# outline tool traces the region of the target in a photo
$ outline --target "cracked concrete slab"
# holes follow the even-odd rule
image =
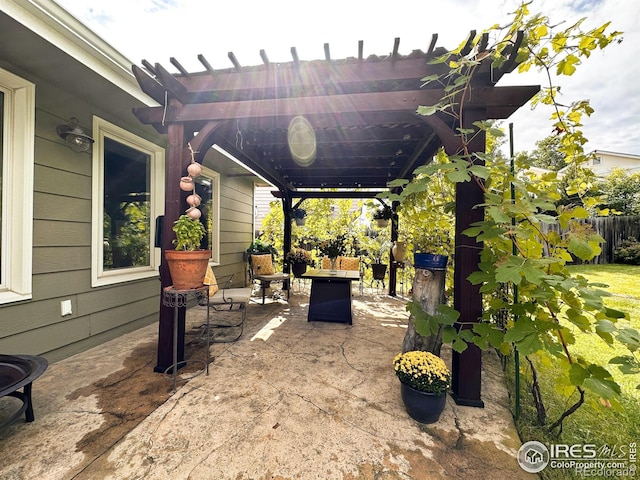
[[[244,334],[236,343],[212,345],[210,372],[182,382],[174,395],[167,377],[153,372],[157,326],[150,326],[50,366],[45,375],[34,384],[35,423],[18,422],[0,433],[0,478],[7,479],[280,479],[413,479],[468,478],[499,479],[537,478],[521,470],[515,458],[520,442],[507,407],[507,396],[497,355],[487,351],[483,359],[483,409],[457,406],[450,398],[440,421],[431,425],[419,424],[405,413],[391,359],[400,350],[408,316],[402,300],[379,296],[354,296],[354,325],[306,321],[308,295],[296,292],[289,300],[250,305]],[[187,313],[188,327],[195,331],[205,318],[198,306]],[[187,358],[203,358],[202,346],[187,347]]]

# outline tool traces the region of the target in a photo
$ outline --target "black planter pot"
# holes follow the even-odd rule
[[[407,413],[415,420],[422,423],[433,423],[437,422],[446,405],[446,393],[438,394],[428,393],[419,391],[401,382],[401,396]]]
[[[291,267],[294,277],[299,278],[305,273],[307,269],[307,265],[305,264],[292,264]]]
[[[387,264],[373,264],[371,265],[373,276],[374,280],[384,280],[387,268]]]

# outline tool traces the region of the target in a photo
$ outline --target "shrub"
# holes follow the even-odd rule
[[[640,265],[640,242],[634,238],[630,238],[622,241],[619,247],[614,250],[614,259],[615,263],[629,264],[634,265]]]

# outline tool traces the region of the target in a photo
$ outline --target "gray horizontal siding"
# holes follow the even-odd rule
[[[148,127],[131,123],[129,106],[118,115],[105,105],[83,103],[70,92],[65,92],[34,78],[37,84],[34,186],[33,300],[0,306],[0,352],[41,354],[54,361],[79,352],[133,330],[157,321],[160,298],[160,282],[155,278],[95,288],[91,288],[92,192],[92,153],[73,153],[56,133],[56,126],[75,114],[84,128],[90,131],[92,114],[96,112],[111,122],[130,128],[161,145],[166,140]],[[254,178],[227,174],[239,170],[237,166],[222,155],[208,154],[206,164],[221,174],[220,211],[220,265],[214,268],[220,280],[235,275],[235,286],[245,285],[247,268],[244,253],[253,239]],[[63,317],[59,313],[62,300],[71,300],[73,314]],[[116,103],[123,103],[120,92],[115,89],[105,96],[105,101],[111,96]]]
[[[84,128],[91,130],[90,119],[94,108],[51,86],[38,80],[36,87],[36,135],[35,142],[32,300],[12,304],[0,305],[0,351],[4,353],[18,353],[41,354],[53,361],[86,349],[157,320],[160,284],[156,278],[97,288],[91,288],[91,216],[92,194],[91,174],[92,160],[91,152],[79,153],[71,151],[57,134],[56,127],[73,114],[79,117]],[[72,314],[62,318],[59,304],[64,300],[71,300]],[[122,114],[129,115],[130,109]]]

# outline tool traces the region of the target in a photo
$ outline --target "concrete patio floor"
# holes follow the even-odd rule
[[[0,478],[7,480],[40,479],[323,479],[417,479],[466,478],[497,479],[538,478],[521,470],[515,459],[520,441],[513,425],[498,357],[487,351],[483,361],[483,409],[457,406],[449,397],[445,411],[437,423],[425,426],[411,419],[404,410],[398,381],[393,372],[392,359],[401,347],[408,315],[401,299],[375,295],[353,296],[354,325],[306,321],[308,294],[294,291],[288,301],[271,301],[265,305],[250,303],[244,334],[237,342],[213,345],[209,376],[203,374],[179,383],[178,390],[172,394],[170,376],[152,372],[156,359],[157,325],[152,325],[52,365],[33,385],[35,422],[26,424],[23,419],[0,432]],[[204,310],[197,306],[187,313],[188,338],[204,320]],[[187,347],[186,358],[203,358],[203,347]],[[202,366],[194,364],[180,372],[185,376]]]

